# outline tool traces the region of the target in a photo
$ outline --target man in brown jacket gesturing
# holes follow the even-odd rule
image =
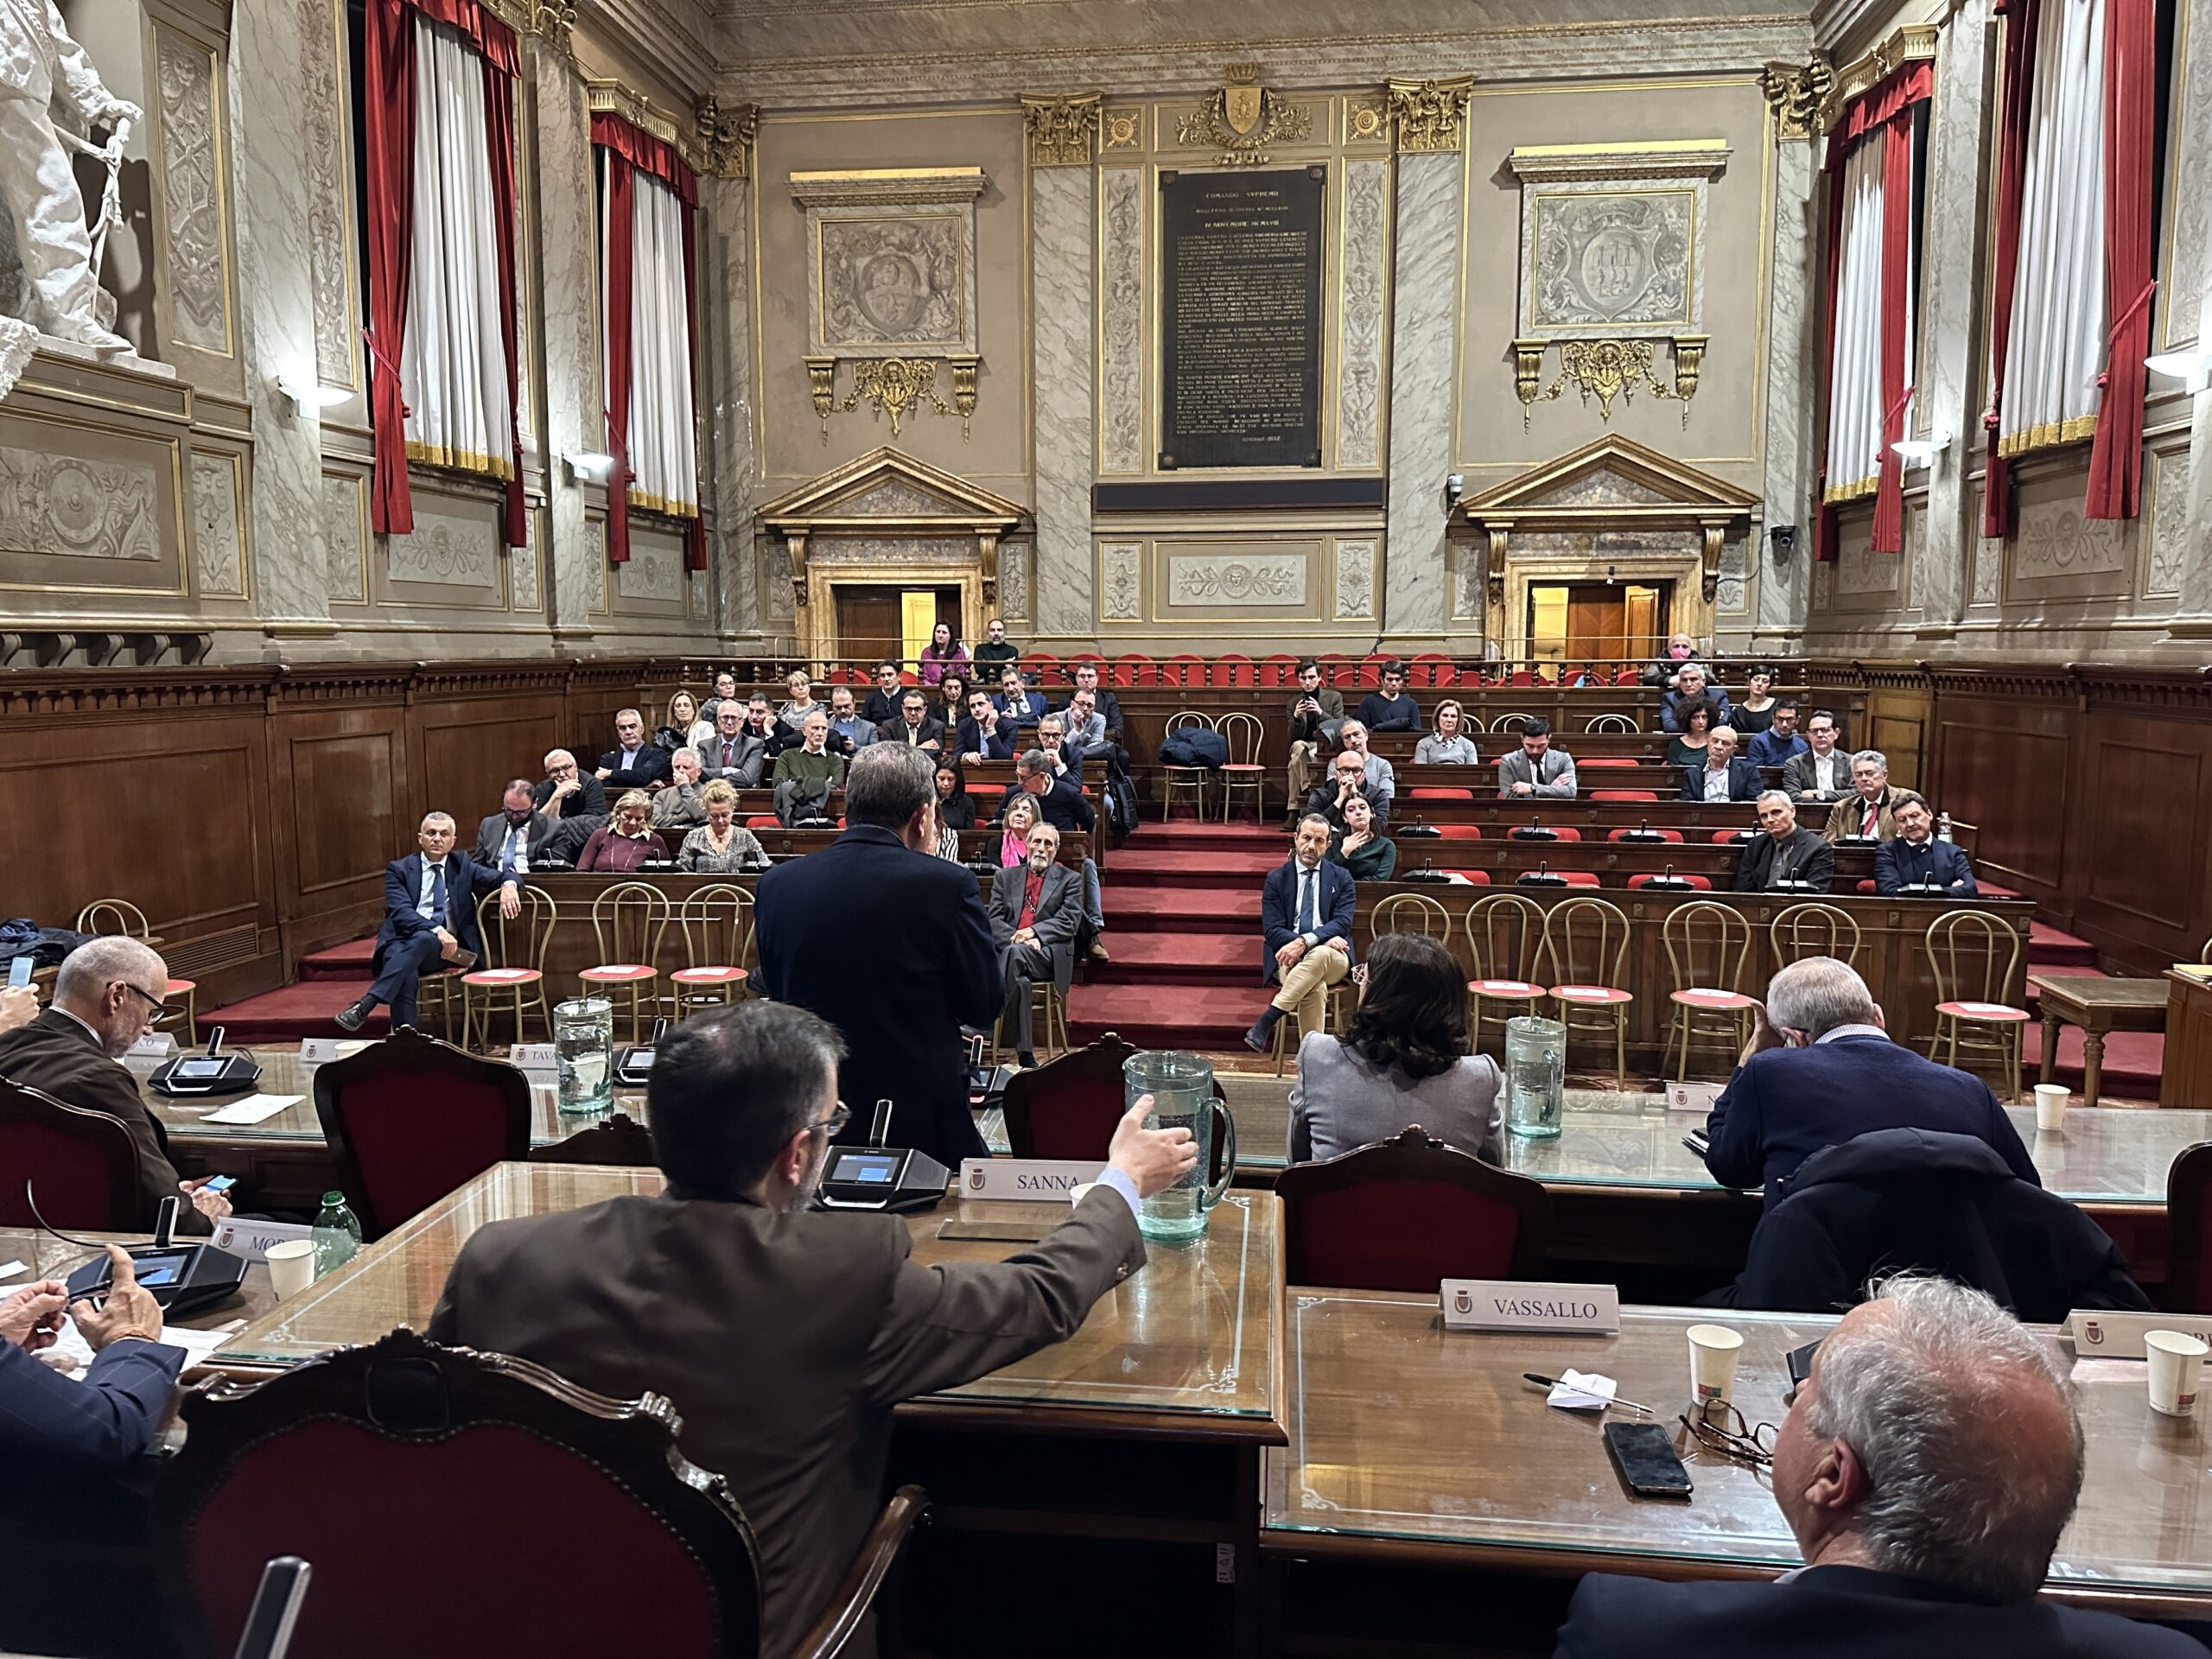
[[[907,1225],[897,1216],[812,1211],[805,1208],[846,1109],[836,1096],[842,1043],[828,1022],[795,1006],[760,999],[690,1020],[658,1047],[647,1107],[666,1192],[485,1226],[469,1239],[454,1263],[428,1333],[437,1341],[526,1357],[604,1395],[666,1395],[683,1418],[680,1447],[694,1463],[727,1477],[758,1537],[764,1595],[762,1652],[783,1655],[820,1609],[865,1537],[880,1505],[893,1407],[902,1400],[965,1383],[1075,1332],[1097,1300],[1145,1262],[1134,1205],[1186,1173],[1197,1158],[1186,1130],[1145,1130],[1142,1102],[1116,1128],[1104,1177],[1046,1239],[1000,1263],[920,1266],[910,1261]]]

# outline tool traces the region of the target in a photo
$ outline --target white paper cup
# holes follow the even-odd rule
[[[1689,1346],[1693,1402],[1701,1409],[1731,1401],[1744,1337],[1730,1328],[1713,1325],[1699,1325],[1689,1327],[1687,1332]]]
[[[275,1292],[280,1302],[308,1287],[315,1279],[315,1248],[312,1240],[293,1239],[273,1244],[264,1255]]]
[[[2039,1132],[2054,1133],[2061,1129],[2069,1099],[2069,1092],[2063,1085],[2038,1084],[2034,1090],[2037,1128]]]
[[[2186,1417],[2194,1414],[2202,1366],[2209,1348],[2206,1343],[2192,1336],[2174,1331],[2153,1330],[2145,1334],[2150,1404],[2154,1411],[2168,1416]]]

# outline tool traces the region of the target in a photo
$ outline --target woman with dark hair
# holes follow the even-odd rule
[[[951,665],[967,664],[969,654],[951,626],[941,621],[935,625],[930,644],[922,650],[919,658],[919,681],[924,687],[935,688]]]
[[[975,804],[967,795],[963,772],[954,764],[939,764],[935,772],[936,805],[938,836],[936,855],[955,863],[963,862],[960,846],[960,831],[976,828]]]
[[[1362,796],[1351,795],[1343,805],[1344,828],[1335,835],[1325,858],[1351,870],[1356,881],[1389,881],[1395,873],[1397,853],[1394,842],[1378,831],[1371,804]]]
[[[1503,1156],[1503,1074],[1494,1059],[1469,1052],[1465,975],[1446,947],[1420,934],[1389,933],[1376,939],[1366,955],[1364,990],[1343,1039],[1319,1031],[1305,1036],[1298,1051],[1298,1079],[1290,1093],[1289,1157],[1294,1162],[1331,1158],[1395,1135],[1414,1123],[1452,1147],[1502,1166]]]
[[[1746,696],[1732,703],[1729,724],[1748,742],[1750,736],[1770,728],[1777,700],[1770,694],[1774,674],[1772,668],[1761,664],[1749,671]]]
[[[1672,769],[1703,765],[1706,758],[1709,735],[1718,709],[1711,699],[1701,696],[1682,703],[1680,714],[1682,730],[1669,740],[1668,765]]]
[[[950,731],[968,715],[969,683],[964,674],[947,669],[938,684],[944,706],[938,714]]]

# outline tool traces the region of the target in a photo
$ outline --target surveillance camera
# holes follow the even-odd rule
[[[1447,475],[1445,481],[1444,493],[1446,504],[1448,509],[1458,505],[1464,494],[1465,482],[1464,474],[1454,473]]]
[[[1797,536],[1797,527],[1793,524],[1780,524],[1770,527],[1768,533],[1775,560],[1778,563],[1787,562],[1794,549]]]

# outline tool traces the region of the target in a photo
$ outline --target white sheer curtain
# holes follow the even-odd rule
[[[683,239],[683,215],[690,211],[671,187],[641,170],[635,173],[631,231],[633,249],[631,334],[632,382],[628,424],[629,461],[634,476],[630,492],[631,505],[650,511],[692,516],[699,507],[690,339]]]
[[[2043,0],[2037,30],[2018,246],[2005,378],[1999,412],[1999,453],[2007,457],[2035,448],[2089,437],[2094,429],[2107,328],[2104,213],[2105,0]]]
[[[410,460],[511,479],[513,470],[484,86],[485,60],[457,31],[416,13],[413,17],[416,79],[411,265],[400,374],[409,409],[404,427]]]
[[[1834,344],[1829,401],[1825,501],[1840,501],[1872,494],[1878,486],[1884,415],[1880,371],[1882,261],[1885,215],[1885,141],[1878,129],[1864,138],[1846,159],[1840,186],[1844,193],[1838,266]],[[1910,384],[1911,340],[1907,337],[1907,381]]]

